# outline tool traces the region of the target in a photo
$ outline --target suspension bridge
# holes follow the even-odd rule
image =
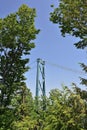
[[[46,88],[47,90],[46,85],[47,87],[46,82],[46,75],[45,77],[46,67],[45,69],[46,65],[49,65],[53,67],[54,68],[63,70],[69,72],[74,73],[75,76],[77,73],[79,79],[79,75],[83,76],[87,75],[85,73],[79,70],[64,66],[54,63],[47,61],[41,60],[43,59],[38,58],[35,62],[34,60],[31,64],[28,65],[32,68],[29,70],[34,70],[32,69],[37,68],[36,73],[36,83],[35,87],[36,85],[35,92],[35,96],[38,97],[41,95],[44,96],[46,95]],[[34,63],[37,63],[36,66],[32,66],[32,65],[36,64]]]

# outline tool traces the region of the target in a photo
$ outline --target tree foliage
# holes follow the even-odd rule
[[[79,43],[75,45],[78,47],[76,48],[82,48],[86,47],[85,44],[86,46],[87,37],[86,39],[87,35],[87,16],[86,18],[87,14],[87,1],[85,0],[72,0],[74,1],[70,0],[69,1],[65,0],[60,0],[59,7],[55,8],[53,12],[51,14],[50,20],[54,23],[58,23],[61,30],[63,36],[67,33],[73,35],[71,36],[79,37],[81,39]]]
[[[30,8],[26,5],[22,5],[18,10],[16,13],[13,13],[2,19],[0,19],[0,76],[1,80],[0,85],[0,92],[1,90],[0,97],[0,104],[3,106],[8,106],[11,101],[12,95],[14,95],[15,91],[17,91],[20,87],[24,85],[24,82],[25,78],[24,74],[28,69],[29,68],[27,65],[29,58],[26,57],[26,55],[30,54],[30,50],[35,47],[35,44],[31,41],[35,39],[36,39],[36,35],[38,34],[39,30],[36,29],[34,23],[34,19],[36,16],[36,14],[35,9]]]
[[[17,12],[9,15],[6,18],[0,19],[0,130],[87,130],[87,92],[83,91],[74,84],[72,85],[74,85],[73,89],[69,89],[68,87],[64,86],[62,90],[56,89],[50,91],[49,97],[41,97],[38,101],[38,110],[36,104],[36,100],[32,97],[32,93],[30,91],[27,87],[24,81],[25,79],[24,73],[28,70],[27,64],[29,60],[30,59],[26,57],[29,53],[30,55],[30,50],[35,47],[34,43],[31,42],[36,38],[36,34],[40,31],[36,29],[34,25],[34,19],[36,15],[35,10],[36,9],[32,9],[25,5],[22,5]],[[70,11],[74,9],[78,4],[83,3],[83,1],[77,0],[78,1],[74,0],[73,4],[71,0],[69,2],[66,0],[61,0],[60,7],[62,8],[56,8],[54,12],[54,13],[51,14],[51,20],[56,23],[60,22],[62,34],[69,33],[82,39],[83,37],[80,36],[80,33],[85,35],[84,28],[87,25],[82,23],[81,24],[83,27],[83,34],[80,28],[80,26],[77,26],[73,17],[76,14],[76,19],[80,17],[77,15],[79,11],[79,6],[81,9],[81,11],[86,10],[85,6],[84,4],[84,8],[81,8],[79,4],[76,13],[75,10],[71,20],[68,15],[65,16],[66,13],[70,13],[71,12],[66,12],[66,8],[70,10]],[[86,66],[83,65],[85,64],[81,64],[83,67],[86,72]],[[67,23],[71,25],[68,29]],[[72,6],[69,8],[69,3],[70,5],[72,4]],[[79,19],[79,25],[81,20],[82,19]],[[68,19],[70,20],[69,23],[68,23]],[[44,105],[43,107],[44,103],[45,101],[45,106]],[[44,106],[46,109],[43,109]],[[64,15],[63,17],[63,13],[65,13]],[[76,24],[76,26],[73,25]],[[82,13],[81,16],[82,18]],[[73,28],[74,30],[71,29]]]
[[[46,98],[46,108],[47,109],[43,110],[42,103],[42,99],[39,100],[39,108],[37,112],[35,100],[33,99],[31,94],[30,91],[25,87],[23,88],[26,88],[25,91],[23,91],[19,93],[18,92],[14,98],[13,97],[12,104],[13,108],[8,108],[0,110],[0,126],[1,130],[42,130],[86,130],[87,128],[87,105],[87,100],[84,98],[82,98],[82,93],[80,89],[74,86],[74,87],[72,90],[65,86],[62,90],[55,89],[50,91],[50,94],[48,98]]]
[[[33,110],[33,100],[32,95],[29,90],[30,89],[27,89],[25,82],[25,78],[24,73],[30,68],[26,65],[29,61],[28,55],[30,54],[31,49],[35,47],[35,45],[33,42],[34,39],[36,39],[36,36],[39,32],[40,31],[35,28],[35,23],[34,25],[36,14],[36,10],[28,7],[27,5],[22,5],[18,10],[17,12],[9,14],[9,15],[4,18],[0,19],[0,129],[3,130],[11,130],[17,127],[15,124],[18,123],[17,125],[23,122],[23,119],[25,122],[23,126],[22,124],[20,125],[24,127],[24,126],[28,121],[26,123],[26,119],[30,119],[31,114],[31,110]]]
[[[52,129],[59,130],[84,130],[84,125],[85,109],[85,104],[83,100],[81,99],[80,95],[71,90],[66,87],[62,90],[64,91],[61,91],[57,89],[51,91],[49,99],[49,104],[47,112],[48,110],[48,112],[46,120],[46,125],[45,130],[54,130]]]
[[[59,24],[59,26],[61,30],[62,35],[65,36],[65,34],[69,34],[71,35],[79,38],[79,41],[76,43],[75,44],[76,47],[80,49],[83,49],[87,47],[87,0],[60,0],[59,6],[56,8],[53,9],[55,10],[51,13],[50,18],[50,20],[54,23]],[[83,62],[81,65],[81,68],[82,66],[84,72],[86,73],[87,71],[87,64],[86,66]],[[82,84],[87,86],[87,79],[81,78],[81,82]]]

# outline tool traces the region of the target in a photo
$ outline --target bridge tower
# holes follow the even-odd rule
[[[37,61],[37,69],[36,82],[36,93],[37,107],[38,105],[38,99],[41,95],[43,99],[43,109],[45,109],[45,100],[44,100],[46,95],[45,84],[45,61],[41,60],[43,59],[38,58]]]

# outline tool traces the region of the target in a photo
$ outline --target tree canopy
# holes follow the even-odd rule
[[[56,9],[55,7],[54,10],[50,15],[50,20],[54,23],[58,24],[61,30],[61,33],[64,37],[66,34],[70,34],[72,36],[78,37],[79,39],[80,40],[76,43],[75,44],[76,47],[80,49],[83,49],[87,47],[87,0],[72,0],[74,1],[70,0],[69,1],[67,0],[60,0],[59,5]],[[81,67],[82,67],[84,72],[87,73],[87,65],[86,65],[83,63],[81,63]],[[82,84],[87,86],[87,79],[81,78],[81,82]]]
[[[10,14],[6,17],[2,19],[0,19],[0,78],[1,76],[0,89],[1,93],[0,94],[0,103],[2,106],[6,106],[9,105],[11,99],[15,92],[16,91],[20,88],[20,86],[24,85],[24,82],[25,78],[24,74],[29,68],[27,65],[28,61],[29,63],[29,58],[26,57],[26,55],[30,54],[30,50],[35,47],[35,45],[32,41],[37,38],[36,37],[36,36],[39,32],[40,31],[36,29],[34,24],[34,20],[36,16],[36,12],[35,9],[30,8],[26,5],[22,5],[18,10],[16,13],[12,13]]]
[[[87,45],[87,0],[72,0],[74,1],[70,0],[69,1],[67,0],[60,0],[59,5],[56,9],[55,7],[54,10],[51,14],[50,16],[50,20],[54,23],[59,24],[59,26],[61,30],[62,35],[65,36],[66,33],[67,35],[67,33],[73,36],[81,38],[80,39],[80,41],[76,44],[75,44],[77,48],[82,48],[82,49],[86,47]]]

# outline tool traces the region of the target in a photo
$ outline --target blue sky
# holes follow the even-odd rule
[[[86,57],[87,59],[86,50],[77,50],[73,44],[74,43],[78,41],[79,40],[75,38],[70,36],[66,36],[64,39],[61,35],[60,30],[58,27],[58,25],[55,25],[49,21],[50,13],[52,10],[53,9],[49,6],[53,3],[56,7],[58,5],[58,1],[57,0],[51,1],[53,0],[0,0],[0,17],[4,17],[8,15],[10,13],[17,11],[19,7],[23,4],[27,4],[28,6],[32,8],[36,8],[37,17],[35,20],[35,24],[36,28],[41,30],[35,41],[36,48],[31,51],[31,55],[29,56],[30,60],[30,64],[31,70],[26,73],[27,80],[26,81],[27,85],[31,90],[33,94],[35,94],[36,82],[36,63],[32,64],[38,58],[40,58],[46,61],[63,66],[68,68],[72,68],[72,69],[81,71],[81,67],[80,67],[79,63],[82,62],[86,63]],[[61,88],[61,84],[64,84],[69,86],[70,87],[71,87],[71,83],[74,82],[79,86],[79,81],[80,83],[79,77],[84,77],[84,75],[80,75],[80,73],[76,73],[64,70],[57,67],[52,66],[46,63],[45,69],[46,81],[46,90],[47,94],[51,89],[57,88]],[[80,85],[81,88],[85,87]]]

